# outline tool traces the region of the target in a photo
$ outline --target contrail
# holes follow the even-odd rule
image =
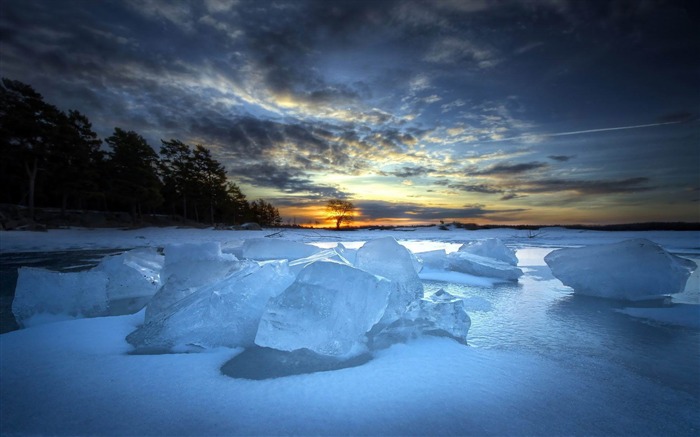
[[[590,133],[595,133],[611,131],[622,130],[645,128],[665,125],[676,124],[685,122],[685,120],[681,121],[675,121],[656,123],[638,125],[603,128],[575,131],[554,133],[532,134],[524,135],[513,137],[490,140],[485,142],[499,142],[512,140],[529,138],[538,136],[543,137],[550,137],[563,136],[576,135]]]

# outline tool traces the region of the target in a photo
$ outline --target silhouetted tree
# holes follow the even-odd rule
[[[229,220],[234,224],[239,223],[248,215],[250,207],[246,199],[246,197],[235,183],[227,182],[226,187],[226,199],[224,205],[224,217]]]
[[[63,113],[58,128],[58,134],[50,150],[50,159],[47,165],[50,174],[51,182],[50,186],[52,191],[58,194],[60,198],[62,214],[65,214],[69,197],[73,197],[78,202],[78,207],[82,207],[84,198],[100,196],[100,165],[104,155],[100,148],[102,141],[98,138],[86,116],[77,111],[70,110],[66,117]]]
[[[178,140],[162,141],[161,158],[137,132],[117,128],[105,141],[111,150],[106,153],[101,150],[102,142],[94,131],[87,116],[72,110],[66,114],[44,101],[42,96],[30,86],[18,81],[2,79],[0,88],[0,202],[26,203],[33,218],[35,204],[60,206],[63,214],[71,203],[82,209],[87,201],[100,198],[99,208],[127,207],[134,221],[143,214],[142,208],[148,208],[152,211],[167,200],[166,206],[175,212],[180,210],[186,219],[192,212],[196,220],[208,220],[213,224],[217,219],[230,220],[235,223],[245,220],[253,220],[265,225],[278,225],[282,222],[277,208],[262,199],[249,203],[237,185],[227,180],[225,167],[213,157],[211,151],[202,145],[190,146]]]
[[[261,225],[274,226],[279,226],[282,222],[282,220],[278,210],[271,204],[262,199],[258,199],[250,204],[250,211],[254,221],[255,221]]]
[[[149,146],[144,138],[132,131],[125,131],[116,127],[113,135],[104,140],[113,149],[108,153],[109,159],[107,165],[110,173],[111,195],[119,202],[129,206],[133,221],[142,214],[142,207],[155,207],[161,204],[163,200],[161,193],[161,183],[157,173],[158,157],[154,150]]]
[[[24,171],[27,182],[27,203],[30,217],[34,217],[35,198],[38,174],[44,169],[49,157],[51,145],[56,139],[58,127],[62,113],[54,106],[44,102],[43,97],[30,86],[21,82],[3,78],[0,87],[0,152],[3,161],[10,159],[10,164],[3,167],[11,173],[17,174],[17,165]]]
[[[193,159],[198,197],[208,204],[210,221],[212,225],[215,223],[214,216],[215,207],[223,204],[227,195],[226,186],[226,172],[224,166],[213,158],[210,151],[201,145],[196,145],[193,154]]]
[[[168,141],[161,140],[162,145],[160,151],[161,157],[159,167],[164,185],[164,193],[166,198],[171,202],[182,202],[182,215],[186,220],[188,216],[188,198],[192,195],[194,188],[194,173],[193,156],[192,151],[188,145],[178,140],[172,139]]]
[[[327,202],[326,209],[326,219],[335,221],[336,229],[339,229],[342,223],[351,223],[354,219],[354,206],[352,202],[346,200],[336,199],[332,199]]]

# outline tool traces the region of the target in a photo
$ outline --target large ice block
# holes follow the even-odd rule
[[[23,267],[18,270],[18,276],[12,308],[13,313],[20,327],[27,327],[43,323],[47,321],[105,315],[108,309],[107,285],[108,281],[107,275],[102,271],[94,270],[88,271],[63,273],[39,268]]]
[[[289,266],[294,273],[297,274],[305,267],[315,262],[322,261],[331,261],[352,266],[352,264],[344,255],[344,251],[342,247],[337,247],[335,248],[322,250],[310,256],[294,260],[289,262]]]
[[[94,269],[105,272],[108,278],[107,292],[110,301],[133,298],[149,297],[154,295],[161,285],[160,275],[164,262],[164,257],[154,248],[140,248],[104,258]]]
[[[641,300],[663,296],[683,291],[687,280],[697,266],[694,262],[669,253],[657,244],[646,239],[633,239],[617,243],[555,250],[546,256],[545,261],[551,269],[554,276],[573,289],[575,293],[599,297],[626,300]]]
[[[261,316],[269,299],[279,294],[291,284],[294,278],[289,269],[286,261],[273,261],[262,263],[251,261],[242,261],[239,270],[214,283],[202,286],[192,293],[169,307],[129,335],[126,339],[139,351],[148,352],[188,350],[203,348],[249,346],[253,344]]]
[[[295,282],[280,295],[270,300],[261,319],[255,341],[257,345],[285,351],[291,351],[305,348],[321,355],[340,357],[347,357],[357,355],[365,350],[366,334],[382,317],[387,306],[388,298],[396,284],[388,280],[341,263],[325,261],[319,261],[306,266],[299,274]]]
[[[146,308],[145,320],[148,322],[171,305],[184,298],[199,288],[209,283],[215,282],[236,271],[241,267],[235,255],[222,253],[219,243],[189,243],[166,246],[165,253],[164,266],[161,275],[162,286],[153,297]]]
[[[466,310],[464,300],[441,289],[435,293],[424,298],[413,301],[406,312],[402,317],[380,331],[373,333],[372,343],[375,348],[387,347],[394,343],[403,341],[423,335],[430,335],[450,337],[466,345],[468,332],[471,325],[471,320]]]
[[[415,259],[409,251],[392,237],[385,237],[367,241],[357,252],[355,262],[356,267],[370,273],[389,279],[399,285],[392,292],[388,304],[387,309],[381,322],[386,325],[398,319],[405,313],[410,303],[423,296],[423,286],[414,265]]]
[[[311,256],[321,251],[321,249],[315,246],[305,244],[300,242],[270,238],[255,238],[245,240],[241,246],[233,250],[233,253],[242,258],[258,260],[266,260],[281,259],[294,260]]]
[[[489,239],[473,241],[462,245],[458,250],[459,251],[497,260],[514,266],[517,265],[518,261],[514,251],[506,246],[499,238],[491,238]]]
[[[446,255],[446,269],[472,275],[500,279],[506,281],[517,281],[523,274],[522,270],[514,265],[496,259],[478,255],[465,251],[457,251]]]

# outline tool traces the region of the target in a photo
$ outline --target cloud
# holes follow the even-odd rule
[[[636,177],[632,178],[617,180],[572,180],[555,178],[529,181],[525,182],[518,187],[517,191],[531,193],[554,193],[566,191],[571,191],[581,195],[591,196],[642,192],[654,190],[656,187],[648,185],[649,179],[645,177]]]
[[[402,169],[391,172],[391,174],[400,178],[409,178],[419,176],[423,176],[433,171],[433,169],[421,166],[412,167],[404,166]]]
[[[548,157],[549,159],[561,162],[566,162],[575,157],[577,155],[549,155]]]
[[[465,63],[470,64],[482,69],[492,68],[499,64],[501,60],[496,50],[484,44],[465,39],[452,37],[448,37],[434,43],[429,49],[423,59],[428,62],[442,64]]]
[[[477,183],[451,182],[447,183],[441,181],[435,185],[445,185],[451,189],[472,193],[487,194],[502,194],[501,200],[510,200],[523,197],[523,193],[528,194],[561,193],[572,192],[581,197],[636,193],[651,191],[658,188],[649,184],[650,180],[644,176],[626,179],[598,180],[583,180],[556,178],[536,179],[529,180],[525,179],[510,180],[493,184]],[[518,174],[517,170],[514,174]]]
[[[478,184],[456,183],[450,183],[446,185],[449,188],[467,192],[487,194],[499,194],[504,193],[504,189],[496,186],[485,184]]]
[[[413,203],[395,203],[383,201],[369,201],[359,200],[354,202],[355,206],[361,210],[363,220],[369,220],[380,221],[384,219],[405,219],[413,221],[436,221],[444,219],[471,219],[487,217],[492,214],[500,214],[506,212],[513,212],[519,210],[503,210],[489,209],[481,205],[465,205],[460,208],[433,206],[429,206]]]
[[[255,165],[238,166],[231,169],[237,179],[242,182],[254,184],[256,186],[274,188],[284,193],[293,194],[299,197],[303,197],[320,199],[335,198],[341,198],[348,197],[346,193],[336,187],[315,183],[307,177],[304,172],[292,167],[285,167],[277,166],[267,163],[253,164]]]
[[[513,164],[507,163],[499,163],[475,172],[474,175],[485,176],[489,176],[494,175],[498,176],[505,175],[515,175],[533,171],[536,170],[540,170],[548,167],[547,163],[537,162],[530,162],[526,163]]]

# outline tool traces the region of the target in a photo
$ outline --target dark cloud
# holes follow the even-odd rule
[[[503,175],[515,175],[542,169],[543,169],[549,166],[545,163],[539,162],[530,162],[526,163],[515,164],[505,163],[499,163],[482,170],[476,172],[473,174],[483,176],[494,175],[498,176]]]
[[[516,198],[525,197],[521,194],[573,192],[583,196],[595,196],[644,192],[658,189],[647,184],[651,181],[645,177],[636,177],[619,180],[577,180],[550,178],[551,179],[513,181],[509,181],[507,185],[501,185],[449,183],[448,188],[466,192],[489,194],[503,194],[501,200],[511,200]]]
[[[566,162],[575,157],[575,155],[549,155],[548,157],[549,159],[561,162]]]
[[[246,166],[234,167],[229,170],[242,182],[250,183],[258,186],[275,188],[284,193],[293,194],[297,195],[301,198],[307,197],[324,199],[331,198],[346,198],[347,194],[335,187],[315,183],[308,178],[303,171],[290,167],[283,167],[277,166],[267,163]]]
[[[666,114],[658,118],[658,123],[681,123],[693,121],[697,121],[699,119],[698,114],[688,111],[680,111],[672,113]]]
[[[408,203],[394,203],[382,201],[356,201],[354,205],[362,211],[362,220],[378,220],[394,218],[410,219],[416,221],[429,221],[433,222],[443,219],[471,219],[487,217],[491,214],[500,214],[506,212],[516,212],[520,209],[504,210],[494,210],[486,208],[482,205],[466,205],[461,208],[454,208],[432,207],[418,204]]]
[[[496,186],[484,184],[477,184],[455,183],[451,183],[447,184],[448,189],[449,188],[458,190],[466,192],[488,194],[499,194],[504,192],[504,189]]]
[[[603,195],[644,192],[653,190],[658,187],[648,185],[649,179],[645,177],[636,177],[619,180],[586,180],[548,179],[529,181],[518,187],[518,191],[530,193],[550,193],[557,192],[572,191],[582,195]]]
[[[414,167],[405,166],[401,169],[390,173],[400,178],[410,178],[418,176],[423,176],[433,171],[433,169],[422,166],[418,166]]]

